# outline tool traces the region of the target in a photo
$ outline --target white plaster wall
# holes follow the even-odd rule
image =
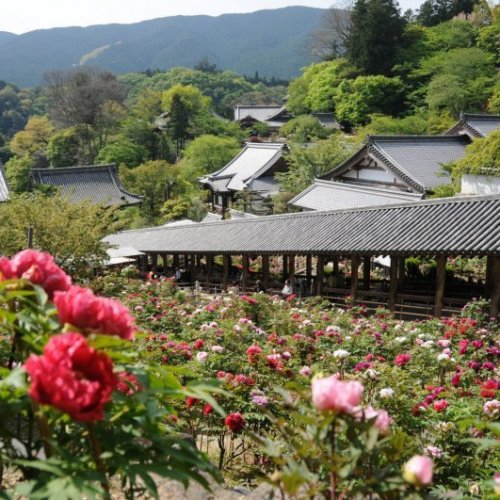
[[[461,194],[472,195],[476,194],[479,195],[500,194],[500,177],[480,175],[465,175],[462,177],[461,188]]]

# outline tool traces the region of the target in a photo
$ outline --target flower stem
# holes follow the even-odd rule
[[[106,468],[104,463],[101,457],[102,451],[101,445],[97,438],[95,431],[95,427],[93,423],[88,423],[87,427],[89,439],[94,460],[97,470],[102,474],[101,485],[105,493],[105,498],[110,498],[109,486],[107,477]]]
[[[50,443],[52,432],[47,419],[47,416],[42,412],[38,403],[32,400],[32,405],[33,413],[36,417],[36,420],[42,440],[45,453],[46,457],[48,458],[52,456],[54,452],[52,445]]]
[[[337,500],[337,478],[336,469],[337,465],[336,464],[336,428],[335,430],[336,423],[335,419],[332,424],[331,439],[332,448],[333,468],[330,474],[330,500]]]

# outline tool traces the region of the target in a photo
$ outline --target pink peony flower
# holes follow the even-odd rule
[[[247,348],[246,352],[248,359],[250,363],[255,363],[262,352],[262,349],[257,345],[252,345]]]
[[[500,416],[500,401],[496,400],[492,400],[485,402],[483,406],[483,410],[484,414],[491,418],[495,418]]]
[[[303,376],[309,376],[311,374],[311,370],[310,367],[306,366],[304,366],[299,370],[299,374]]]
[[[441,412],[445,410],[449,405],[449,403],[447,400],[443,399],[442,400],[438,400],[434,402],[433,407],[436,412]]]
[[[335,375],[324,378],[316,378],[312,380],[312,403],[319,411],[332,411],[336,413],[341,413],[354,414],[358,409],[362,397],[363,389],[363,385],[356,381],[348,381],[350,382],[339,381]]]
[[[362,412],[365,420],[370,420],[375,418],[374,425],[379,430],[380,434],[385,435],[389,434],[390,430],[390,426],[393,420],[389,415],[387,411],[383,410],[378,410],[374,409],[370,404]]]
[[[111,359],[104,353],[98,352],[87,344],[85,337],[78,333],[72,332],[52,337],[46,345],[42,356],[32,355],[28,358],[24,368],[31,378],[31,383],[29,393],[32,399],[41,404],[50,405],[68,414],[77,421],[88,422],[104,419],[104,407],[110,400],[117,381],[113,373],[113,367]]]
[[[428,486],[432,483],[433,469],[433,462],[431,458],[424,456],[417,456],[419,455],[413,457],[404,465],[403,476],[406,481],[415,486],[420,487]]]
[[[55,292],[54,297],[54,302],[58,311],[58,316],[61,323],[70,325],[85,334],[96,333],[112,335],[116,335],[127,340],[131,340],[134,335],[133,319],[128,309],[119,302],[115,300],[95,296],[90,289],[73,286],[66,292]]]
[[[0,262],[0,279],[25,279],[29,281],[33,284],[41,286],[52,300],[55,291],[64,291],[69,289],[71,285],[71,279],[54,261],[53,257],[49,254],[29,249],[18,253],[9,261],[3,257]]]
[[[441,458],[442,454],[442,450],[440,448],[433,446],[430,445],[426,447],[426,451],[431,457],[440,458]]]

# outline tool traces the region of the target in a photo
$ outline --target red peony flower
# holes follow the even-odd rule
[[[243,416],[239,412],[235,412],[228,415],[225,419],[225,424],[232,432],[236,434],[242,431],[245,425],[245,420]]]
[[[0,280],[7,279],[25,279],[29,281],[33,284],[41,286],[52,300],[55,291],[64,291],[69,289],[71,285],[71,279],[54,261],[53,257],[49,254],[29,249],[18,253],[9,261],[5,258],[0,259]]]
[[[445,410],[449,405],[449,403],[447,400],[443,399],[441,400],[439,400],[435,401],[433,407],[436,412],[441,412]]]
[[[52,337],[44,348],[44,354],[40,356],[30,355],[24,367],[30,376],[31,382],[29,393],[32,399],[41,404],[49,405],[69,414],[75,420],[86,422],[104,419],[104,406],[110,401],[112,392],[116,385],[117,381],[113,373],[112,360],[104,353],[98,352],[87,344],[85,337],[78,333],[72,332]]]
[[[398,355],[397,355],[394,361],[394,364],[398,366],[402,367],[408,363],[411,359],[411,354],[400,354]]]
[[[136,376],[130,373],[124,371],[117,374],[118,382],[116,389],[120,392],[129,396],[130,396],[139,391],[143,389],[136,377]]]
[[[60,321],[65,324],[68,324],[87,334],[96,333],[112,335],[116,335],[124,339],[131,340],[134,334],[133,319],[128,309],[119,302],[115,300],[95,296],[90,289],[73,286],[66,292],[56,292],[54,295],[54,302],[57,308]]]
[[[203,413],[206,417],[207,416],[212,413],[213,409],[211,405],[208,403],[206,403],[203,408]]]
[[[188,409],[190,408],[199,402],[200,401],[196,398],[192,397],[187,397],[186,400],[186,406]]]
[[[250,363],[255,363],[257,360],[258,356],[262,353],[262,349],[257,345],[250,345],[246,351],[247,356]]]
[[[194,343],[194,348],[198,350],[202,348],[204,345],[204,340],[202,339],[197,339]]]

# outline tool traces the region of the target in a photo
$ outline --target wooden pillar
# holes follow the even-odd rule
[[[322,296],[323,286],[324,264],[324,258],[321,254],[317,257],[316,270],[316,275],[317,279],[316,286],[316,294]]]
[[[336,255],[335,257],[334,255],[332,259],[333,263],[333,273],[335,278],[337,278],[339,273],[339,257]]]
[[[283,255],[282,260],[282,276],[283,280],[289,279],[288,278],[288,257],[285,255]]]
[[[173,262],[174,268],[178,268],[179,266],[179,256],[178,254],[174,254],[173,257]]]
[[[355,300],[357,299],[358,283],[359,278],[358,271],[359,266],[360,262],[360,257],[356,255],[351,258],[351,295],[354,301]]]
[[[435,298],[435,303],[434,316],[441,317],[445,289],[446,273],[446,256],[439,256],[437,259],[436,279]]]
[[[405,276],[405,257],[401,256],[399,257],[398,258],[398,291],[401,291],[403,288]]]
[[[388,308],[391,312],[394,312],[398,290],[398,266],[399,260],[397,256],[391,255],[390,258],[390,283],[389,287]]]
[[[494,281],[495,261],[495,257],[491,256],[486,256],[486,265],[485,288],[485,293],[486,297],[490,297],[493,289]]]
[[[223,255],[223,270],[222,287],[224,291],[227,291],[228,286],[229,274],[231,258],[231,256],[227,255]]]
[[[295,256],[293,255],[289,257],[289,271],[288,275],[290,282],[292,289],[295,283]]]
[[[265,291],[267,291],[269,287],[269,270],[270,264],[269,255],[263,255],[262,258],[262,285]]]
[[[213,271],[213,256],[211,255],[206,255],[206,263],[207,277],[207,281],[209,281],[210,282],[212,277]]]
[[[370,276],[371,264],[371,260],[370,256],[365,256],[363,259],[363,288],[366,292],[370,290]]]
[[[189,259],[187,254],[184,254],[183,259],[184,267],[186,270],[187,272],[189,264]]]
[[[193,285],[196,280],[197,269],[196,266],[196,255],[191,255],[190,260],[190,275]]]
[[[311,290],[312,267],[312,255],[308,254],[306,257],[306,288],[305,286],[306,293],[305,291],[307,297],[310,294]]]
[[[158,254],[156,253],[152,253],[151,256],[151,269],[153,273],[157,273],[158,267]]]
[[[243,255],[242,258],[243,269],[242,276],[242,290],[245,292],[248,288],[249,268],[249,259],[248,255]]]
[[[490,317],[496,320],[498,316],[499,312],[500,304],[500,257],[495,257],[491,259],[490,267],[491,265],[492,282],[491,289],[489,297],[491,302],[490,307]]]

